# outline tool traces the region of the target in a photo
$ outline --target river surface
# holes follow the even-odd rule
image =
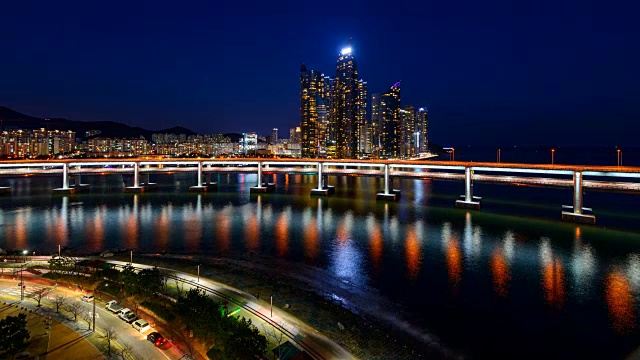
[[[312,289],[352,310],[390,322],[410,336],[470,358],[592,358],[623,359],[640,345],[639,314],[640,276],[640,195],[586,192],[585,206],[592,207],[599,222],[595,227],[559,222],[562,204],[571,204],[571,189],[541,189],[500,185],[475,185],[474,194],[483,197],[483,211],[469,211],[453,208],[454,200],[463,193],[463,183],[396,179],[394,187],[402,190],[402,198],[396,203],[377,202],[374,193],[383,186],[381,179],[358,177],[330,177],[328,181],[338,189],[330,198],[311,198],[308,191],[316,184],[315,176],[293,175],[267,176],[278,184],[275,194],[249,195],[249,187],[255,185],[256,175],[214,175],[220,186],[218,193],[196,194],[185,191],[196,182],[193,174],[151,175],[160,185],[159,191],[140,195],[122,194],[123,183],[131,183],[131,176],[114,175],[83,177],[92,187],[91,193],[68,196],[52,196],[49,189],[60,186],[59,177],[30,177],[0,180],[14,189],[14,195],[0,199],[0,248],[55,253],[58,243],[89,254],[112,248],[130,248],[138,252],[192,254],[246,258],[248,253],[290,265],[292,276],[303,277]]]

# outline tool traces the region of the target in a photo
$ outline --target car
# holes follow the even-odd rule
[[[120,318],[126,322],[128,323],[132,323],[134,321],[138,319],[138,316],[132,312],[130,312],[125,315],[121,315]]]
[[[138,319],[132,323],[132,327],[142,333],[150,329],[150,325],[146,320],[142,319]]]
[[[87,294],[82,297],[82,301],[87,302],[95,301],[94,300],[94,295]]]
[[[116,314],[118,314],[123,308],[121,305],[117,304],[118,303],[114,300],[112,300],[106,303],[106,309]]]
[[[168,343],[168,339],[158,332],[152,332],[147,336],[147,340],[151,342],[157,347],[161,347]]]
[[[117,314],[121,319],[124,319],[124,316],[126,316],[130,313],[133,312],[128,308],[123,308],[125,309],[121,309]]]

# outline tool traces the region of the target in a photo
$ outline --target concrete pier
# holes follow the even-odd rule
[[[475,210],[480,210],[480,203],[481,197],[473,196],[472,172],[470,167],[465,167],[465,195],[460,196],[461,200],[456,200],[455,205],[456,208],[470,209]]]
[[[390,190],[389,165],[385,163],[384,168],[384,190],[376,194],[376,199],[379,200],[392,201],[396,201],[399,199],[401,191],[396,189]]]
[[[583,208],[583,188],[582,184],[583,178],[581,171],[574,171],[573,179],[574,187],[573,206],[562,205],[562,209],[571,210],[573,211],[562,211],[561,216],[564,221],[588,224],[595,224],[596,220],[595,216],[591,214],[585,214],[585,212],[592,212],[591,208]]]
[[[69,186],[69,167],[68,163],[64,163],[63,166],[63,183],[61,188],[56,188],[52,190],[52,194],[72,194],[76,193],[77,189]]]
[[[312,189],[310,193],[313,196],[328,196],[335,193],[335,188],[332,186],[326,184],[326,176],[323,175],[323,165],[321,162],[317,162],[317,168],[318,184],[317,188]]]

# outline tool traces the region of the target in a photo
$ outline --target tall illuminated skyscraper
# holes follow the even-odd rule
[[[428,108],[419,108],[416,114],[416,140],[417,138],[416,149],[417,147],[416,153],[428,152]]]
[[[358,108],[357,122],[356,135],[358,139],[358,144],[357,155],[360,156],[370,152],[370,141],[368,137],[369,130],[367,124],[367,109],[366,105],[367,101],[367,83],[361,79],[358,82],[357,110]]]
[[[342,49],[337,61],[336,72],[333,115],[332,120],[335,127],[336,146],[335,157],[340,158],[356,158],[358,154],[358,121],[360,114],[358,103],[359,95],[359,86],[357,66],[353,53],[353,49],[349,45]]]
[[[324,88],[323,82],[324,78],[322,74],[314,70],[308,70],[303,63],[300,70],[300,99],[301,103],[300,107],[301,119],[301,156],[304,158],[317,158],[319,154],[321,128],[318,115],[318,105],[324,106],[324,102],[322,96]]]
[[[382,131],[381,126],[382,126],[380,106],[381,93],[374,93],[371,97],[371,140],[372,148],[371,150],[374,156],[378,156],[378,152],[381,145],[380,140],[380,135]]]
[[[415,146],[416,142],[415,135],[415,108],[410,105],[406,105],[401,111],[400,109],[401,115],[402,125],[402,131],[401,152],[403,157],[413,156],[416,152]]]
[[[389,90],[381,95],[380,106],[381,119],[382,123],[380,137],[381,147],[379,151],[379,157],[384,158],[399,158],[402,156],[401,151],[402,130],[400,108],[401,104],[400,91],[400,81],[391,86]]]

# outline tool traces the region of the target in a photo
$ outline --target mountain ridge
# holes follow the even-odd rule
[[[170,128],[157,130],[151,130],[139,127],[129,125],[115,121],[86,121],[70,120],[62,118],[40,118],[24,114],[4,106],[0,106],[0,117],[2,130],[9,129],[33,129],[48,128],[49,130],[74,131],[77,137],[87,138],[86,132],[92,130],[98,130],[102,133],[90,137],[123,138],[136,138],[143,137],[150,141],[152,133],[167,133],[192,135],[197,134],[190,129],[180,126],[175,126]]]

